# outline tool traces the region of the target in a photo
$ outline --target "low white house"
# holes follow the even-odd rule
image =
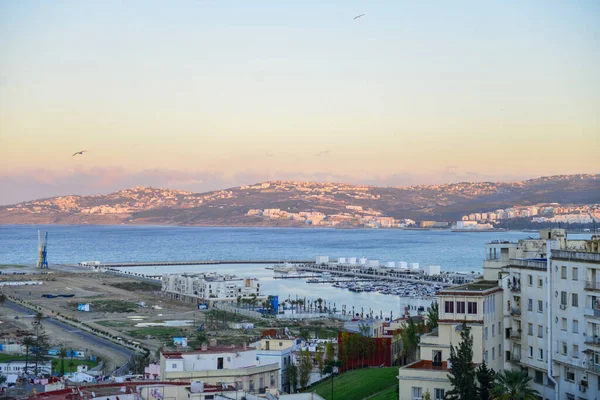
[[[8,361],[6,362],[0,362],[0,374],[5,375],[19,375],[25,372],[26,361]],[[47,374],[51,374],[51,362],[49,361],[38,363],[37,370],[40,373]],[[34,363],[30,360],[28,363],[27,369],[29,373],[33,373],[36,371],[36,367]]]

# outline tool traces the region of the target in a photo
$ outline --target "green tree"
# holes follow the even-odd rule
[[[477,389],[475,368],[473,364],[473,338],[467,325],[463,323],[460,335],[461,340],[457,348],[451,345],[450,350],[450,358],[451,366],[449,370],[448,378],[453,387],[446,395],[446,399],[451,400],[471,400],[477,398]]]
[[[407,321],[408,322],[404,322],[400,333],[402,341],[402,351],[403,355],[409,358],[409,361],[416,359],[416,353],[420,340],[420,336],[425,330],[422,321],[418,323],[414,322],[413,318],[409,317]]]
[[[64,376],[65,372],[64,365],[64,360],[67,355],[67,349],[63,347],[62,346],[59,350],[60,366],[60,376]]]
[[[319,298],[315,301],[317,301],[319,309],[319,313],[323,312],[322,311],[322,307],[323,299]]]
[[[35,341],[34,340],[31,336],[28,336],[23,339],[22,346],[24,346],[26,351],[25,369],[25,373],[27,373],[29,366],[29,357],[30,349],[35,345]]]
[[[325,359],[326,363],[333,360],[334,358],[334,347],[332,342],[328,342],[326,345],[325,352]]]
[[[296,365],[294,364],[290,364],[286,370],[286,378],[290,385],[290,393],[295,393],[298,385],[298,369]]]
[[[495,385],[492,390],[491,393],[493,399],[504,400],[534,400],[539,396],[539,392],[530,388],[529,383],[531,380],[526,371],[516,370],[504,370],[495,375]]]
[[[328,374],[330,374],[331,380],[331,400],[335,399],[334,398],[334,377],[336,373],[336,371],[342,365],[341,361],[331,359],[331,360],[327,362],[326,366],[324,368],[323,373]]]
[[[317,362],[318,369],[321,376],[322,378],[324,367],[324,355],[323,350],[321,346],[318,346],[315,354],[315,358]]]
[[[148,357],[144,355],[140,354],[135,354],[131,359],[131,372],[136,375],[140,375],[144,373],[145,368],[149,363]]]
[[[430,332],[438,326],[439,312],[439,306],[438,302],[434,301],[433,303],[432,301],[430,308],[428,312],[428,317],[427,328],[428,326]]]
[[[203,331],[198,331],[197,334],[197,339],[199,343],[200,347],[203,343],[207,342],[207,337],[205,332]]]
[[[299,363],[298,368],[298,373],[299,383],[302,389],[304,390],[308,384],[313,367],[313,363],[311,357],[311,355],[308,349],[304,349],[306,350],[300,351]]]
[[[490,393],[494,385],[495,375],[496,375],[494,370],[487,367],[485,362],[479,365],[476,371],[476,377],[479,385],[477,389],[477,398],[480,400],[489,400],[491,395]]]
[[[50,347],[50,341],[48,336],[45,332],[44,326],[41,321],[43,317],[43,313],[37,312],[32,323],[34,327],[34,333],[33,348],[35,348],[34,357],[34,361],[35,365],[34,370],[37,375],[39,372],[39,365],[46,361],[50,359],[47,354]]]
[[[0,306],[3,306],[7,299],[6,295],[5,294],[0,292]]]

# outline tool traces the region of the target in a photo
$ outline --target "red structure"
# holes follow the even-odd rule
[[[351,337],[359,334],[355,333],[338,331],[338,357],[342,362],[342,371],[367,367],[388,367],[392,366],[394,346],[392,345],[393,337],[389,336],[385,337],[363,337],[361,342],[355,341],[359,346],[353,346]]]

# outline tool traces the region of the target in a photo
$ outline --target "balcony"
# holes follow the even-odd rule
[[[511,330],[510,337],[510,339],[515,340],[521,340],[521,332],[519,331],[515,331]]]
[[[552,250],[552,258],[570,260],[577,261],[581,261],[596,262],[600,263],[600,253],[596,253],[580,251],[555,250],[554,250]]]
[[[522,355],[513,353],[512,355],[511,353],[510,359],[509,361],[516,364],[520,364],[521,360],[521,356]]]
[[[599,375],[600,375],[600,365],[596,364],[590,364],[590,366],[586,367],[586,371],[592,373]]]
[[[584,315],[585,317],[598,318],[600,319],[600,309],[587,307],[585,308],[584,309]]]
[[[586,281],[585,288],[585,290],[592,291],[596,291],[600,292],[600,282],[596,281]]]
[[[513,316],[521,316],[521,312],[520,307],[512,307],[510,311],[510,315]]]
[[[547,267],[547,263],[545,259],[511,259],[509,263],[512,266],[522,267],[526,268],[542,270],[546,271]]]
[[[586,347],[587,346],[600,347],[600,338],[596,335],[597,336],[593,336],[589,335],[585,342]]]
[[[513,293],[521,293],[521,289],[520,285],[514,285],[510,287],[510,291]]]

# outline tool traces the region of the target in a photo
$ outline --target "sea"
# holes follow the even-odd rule
[[[48,231],[48,260],[51,269],[53,264],[76,264],[82,261],[129,262],[214,260],[312,260],[319,255],[326,255],[333,259],[340,257],[363,257],[380,261],[380,263],[404,261],[424,265],[439,265],[443,271],[464,272],[481,272],[484,255],[484,244],[494,240],[516,240],[538,237],[537,233],[505,231],[491,232],[458,232],[431,230],[367,229],[273,228],[139,226],[121,225],[117,226],[77,225],[0,225],[0,264],[33,264],[37,261],[38,230]],[[275,273],[265,268],[273,265],[234,264],[230,265],[213,265],[123,268],[134,272],[152,275],[174,273],[213,272],[260,278],[264,294],[278,295],[280,299],[294,298],[323,299],[338,310],[344,305],[347,309],[376,315],[395,316],[430,304],[431,300],[419,300],[371,292],[354,293],[342,288],[334,288],[328,284],[309,284],[303,279],[274,279]],[[586,235],[568,235],[572,238],[590,238]]]

